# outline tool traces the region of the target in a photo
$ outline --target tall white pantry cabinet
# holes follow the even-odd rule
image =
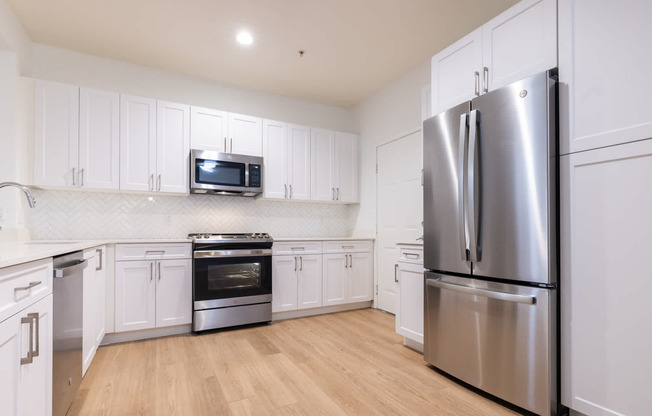
[[[652,35],[649,19],[652,14],[652,3],[633,0],[619,2],[616,8],[611,1],[559,0],[559,54],[561,205],[561,240],[562,404],[586,415],[645,415],[652,409],[652,397],[649,393],[649,375],[652,371],[649,353],[652,349],[652,307],[648,298],[652,290],[652,271],[645,260],[649,257],[649,236],[652,232],[652,115],[648,103],[652,93],[652,83],[648,82],[652,59],[646,48]]]

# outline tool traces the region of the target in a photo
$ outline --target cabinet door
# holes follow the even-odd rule
[[[161,192],[182,193],[188,193],[189,181],[189,157],[190,127],[189,106],[180,104],[157,101],[157,128],[156,165],[157,169],[156,184],[156,190]]]
[[[560,154],[569,153],[645,139],[652,137],[652,113],[649,109],[649,99],[652,95],[652,86],[649,69],[652,65],[652,54],[642,51],[639,45],[652,39],[652,27],[649,23],[649,18],[652,14],[652,1],[633,1],[619,2],[615,11],[613,2],[602,0],[589,1],[559,0],[559,68],[560,90]]]
[[[322,276],[323,292],[323,306],[343,304],[347,302],[347,283],[348,261],[348,254],[323,254],[323,272]]]
[[[358,145],[358,139],[357,135],[349,133],[335,132],[336,142],[336,173],[337,177],[336,184],[336,200],[342,202],[358,202]]]
[[[481,85],[483,53],[482,48],[482,27],[474,31],[432,57],[432,68],[431,91],[432,109],[433,115],[437,114],[465,101],[469,100],[480,93]]]
[[[263,127],[264,172],[263,178],[264,182],[264,192],[263,196],[266,198],[288,198],[288,192],[287,169],[288,171],[287,124],[270,120],[263,120]]]
[[[120,189],[127,190],[153,191],[155,186],[156,158],[156,101],[151,99],[121,95],[120,100]]]
[[[181,260],[162,260],[156,262],[156,277],[157,281],[156,290],[156,326],[161,327],[188,324],[192,323],[192,264],[190,259],[185,259]]]
[[[25,355],[21,348],[21,338],[23,330],[21,324],[21,314],[16,314],[5,320],[0,323],[0,363],[2,363],[2,371],[0,371],[0,403],[2,414],[14,416],[18,414],[18,385],[20,378],[21,354]]]
[[[191,121],[190,140],[192,149],[208,150],[212,150],[224,153],[228,134],[228,113],[217,110],[192,106],[191,109]]]
[[[315,128],[311,128],[311,200],[317,200],[330,201],[334,200],[334,192],[335,164],[334,160],[335,156],[335,139],[333,131]]]
[[[424,288],[424,272],[423,265],[398,262],[396,272],[398,283],[396,312],[396,332],[401,335],[417,342],[423,344]]]
[[[128,262],[116,262],[115,267],[115,328],[117,332],[154,328],[156,315],[156,284],[154,280],[154,261],[130,261]]]
[[[79,87],[45,81],[35,80],[35,138],[34,181],[36,185],[65,187],[78,186],[79,180],[78,176],[79,128]]]
[[[83,328],[82,335],[82,352],[83,362],[82,375],[85,375],[88,368],[96,352],[95,335],[95,330],[98,310],[97,303],[98,286],[96,264],[98,257],[94,249],[84,251],[84,259],[87,260],[87,266],[83,273],[83,297],[82,301],[83,305],[83,315],[82,324]]]
[[[255,156],[263,156],[262,141],[262,119],[255,117],[239,114],[229,113],[229,139],[227,144],[229,148],[228,151],[231,153]]]
[[[272,305],[272,312],[279,312],[297,309],[297,280],[298,256],[273,256],[272,261],[272,292],[273,296]]]
[[[652,290],[652,282],[646,260],[649,256],[649,235],[652,228],[652,193],[648,192],[652,169],[652,139],[638,142],[573,154],[561,158],[562,243],[561,250],[562,269],[561,312],[561,338],[562,404],[588,415],[647,414],[652,407],[652,397],[649,393],[649,376],[652,372],[652,361],[648,358],[652,346],[652,333],[647,329],[652,319],[652,310],[648,297]]]
[[[80,92],[79,117],[79,166],[80,172],[79,183],[81,187],[101,189],[119,189],[119,170],[120,166],[119,159],[120,155],[119,148],[119,97],[117,93],[94,90],[81,87]]]
[[[106,246],[103,246],[95,249],[96,253],[96,264],[95,268],[96,282],[96,293],[95,298],[97,301],[95,307],[96,309],[94,331],[93,331],[95,347],[96,349],[100,346],[105,334],[106,308],[106,285],[107,281],[106,260]]]
[[[297,289],[298,287],[298,309],[304,309],[322,306],[322,255],[301,255],[299,258],[299,267]]]
[[[483,92],[499,88],[557,66],[557,19],[556,0],[523,0],[482,26],[483,63],[482,84]]]
[[[348,279],[348,302],[356,302],[373,300],[373,274],[372,253],[351,253],[349,258]]]
[[[287,167],[288,171],[288,182],[291,188],[289,190],[289,198],[299,200],[309,200],[311,196],[310,187],[311,146],[310,127],[289,124],[288,127],[288,150],[289,154]]]
[[[38,352],[38,356],[34,356],[31,363],[21,364],[18,387],[18,410],[17,415],[52,415],[52,367],[53,335],[52,328],[53,296],[48,296],[29,307],[19,314],[20,317],[29,317],[28,313],[38,315],[38,325],[35,321],[33,336],[33,349]],[[25,357],[29,347],[29,324],[21,324],[21,353],[20,357]],[[14,358],[20,361],[18,357]]]

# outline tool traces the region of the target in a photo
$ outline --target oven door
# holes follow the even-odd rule
[[[271,302],[272,296],[272,286],[271,249],[239,250],[195,250],[194,255],[193,290],[194,310],[217,308],[256,303]]]

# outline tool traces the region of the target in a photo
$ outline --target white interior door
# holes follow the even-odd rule
[[[417,238],[422,236],[423,231],[421,223],[423,218],[423,193],[421,183],[422,155],[422,132],[419,131],[377,147],[377,251],[378,291],[376,307],[395,314],[396,304],[396,286],[394,274],[394,265],[396,260],[395,246],[398,241],[413,241]]]

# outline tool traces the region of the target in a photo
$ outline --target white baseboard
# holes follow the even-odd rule
[[[330,306],[299,310],[279,312],[272,314],[272,321],[277,321],[318,315],[330,313],[346,311],[358,309],[368,308],[372,306],[371,300],[366,302],[362,302]]]
[[[150,329],[116,333],[109,333],[104,336],[101,345],[108,345],[118,343],[134,341],[183,334],[187,334],[191,332],[191,327],[190,323],[185,325],[180,325],[171,327]]]

